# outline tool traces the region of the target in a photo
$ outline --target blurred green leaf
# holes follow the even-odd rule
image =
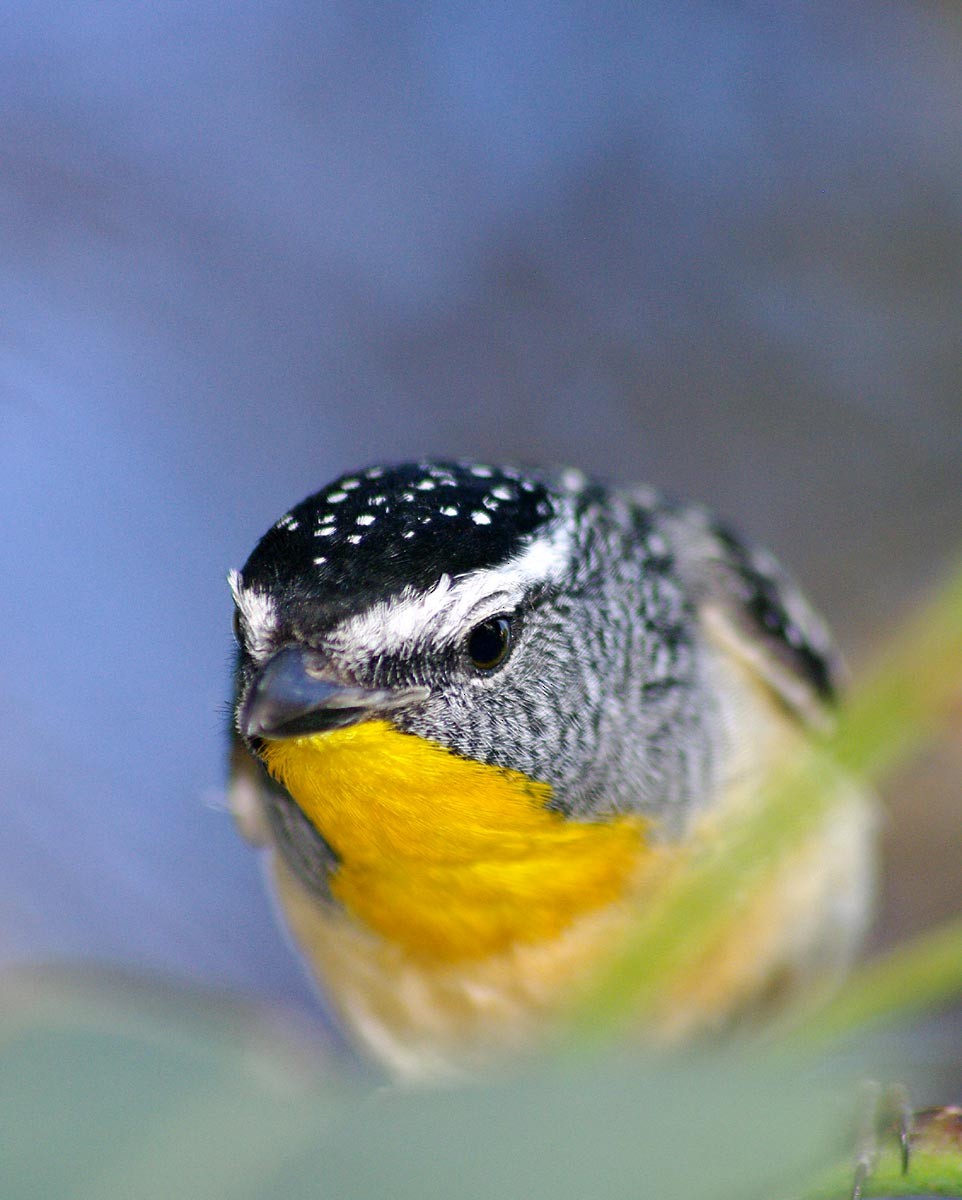
[[[649,1195],[665,1199],[698,1195],[747,1200],[791,1193],[845,1145],[846,1092],[738,1053],[646,1062],[632,1056],[547,1066],[520,1076],[444,1091],[379,1090],[332,1070],[299,1068],[289,1042],[228,1020],[212,1021],[175,1008],[119,1020],[124,997],[111,996],[102,1021],[67,988],[56,1005],[5,1004],[0,1019],[0,1194],[22,1200],[197,1198],[406,1198],[582,1200]]]
[[[865,1031],[875,1025],[904,1019],[934,1005],[957,1000],[962,992],[962,918],[957,918],[913,939],[857,969],[834,998],[799,1026],[792,1039],[797,1044],[813,1049]]]
[[[576,1018],[577,1045],[596,1053],[559,1057],[515,1075],[443,1091],[382,1090],[266,1016],[209,996],[168,998],[161,989],[102,980],[94,986],[72,977],[16,975],[0,981],[0,1196],[24,1200],[93,1200],[334,1198],[600,1200],[645,1196],[751,1200],[801,1195],[832,1161],[844,1161],[853,1136],[850,1047],[860,1029],[962,991],[962,924],[952,924],[865,967],[822,1014],[761,1054],[743,1043],[669,1058],[601,1051],[643,1007],[652,1005],[737,915],[746,882],[760,882],[828,810],[839,768],[877,778],[934,733],[958,694],[962,671],[962,573],[887,649],[832,738],[792,768],[759,810],[727,830],[643,917],[628,947]],[[948,1144],[921,1152],[909,1181],[902,1180],[884,1158],[870,1194],[885,1186],[893,1196],[923,1183],[938,1195],[962,1192],[959,1146]],[[817,1196],[846,1196],[852,1181],[847,1163]]]

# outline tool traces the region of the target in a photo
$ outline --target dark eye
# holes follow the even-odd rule
[[[466,644],[467,652],[474,667],[483,672],[490,672],[500,666],[507,658],[511,644],[511,622],[507,617],[499,616],[483,622],[474,628],[468,636]]]

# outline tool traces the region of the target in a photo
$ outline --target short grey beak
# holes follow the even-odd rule
[[[304,647],[288,646],[278,652],[260,669],[249,690],[238,717],[240,732],[249,737],[276,740],[327,731],[381,716],[427,698],[430,690],[425,687],[374,689],[344,686],[324,678],[316,653]]]

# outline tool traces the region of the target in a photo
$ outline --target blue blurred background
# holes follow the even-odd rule
[[[899,3],[486,4],[108,3],[6,3],[0,10],[0,571],[0,720],[0,963],[102,961],[310,1011],[312,995],[273,920],[256,861],[222,808],[231,611],[224,577],[282,510],[338,473],[375,461],[436,453],[578,464],[614,480],[643,480],[707,501],[788,560],[828,615],[855,666],[937,577],[962,540],[962,22],[954,5]],[[877,940],[892,939],[962,905],[961,745],[945,745],[892,785],[886,892]]]

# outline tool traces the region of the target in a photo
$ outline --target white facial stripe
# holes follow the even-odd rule
[[[271,644],[271,638],[277,627],[277,616],[275,603],[269,595],[251,588],[245,588],[239,571],[231,570],[228,575],[228,583],[245,628],[245,640],[252,657],[257,658],[267,653]]]
[[[462,636],[468,626],[515,607],[533,582],[558,580],[564,576],[569,552],[569,536],[560,528],[549,538],[540,538],[503,567],[479,570],[453,579],[445,574],[430,592],[425,594],[408,591],[385,603],[380,602],[342,623],[331,637],[331,644],[341,651],[367,655],[403,650],[427,638],[436,643],[454,640]]]

